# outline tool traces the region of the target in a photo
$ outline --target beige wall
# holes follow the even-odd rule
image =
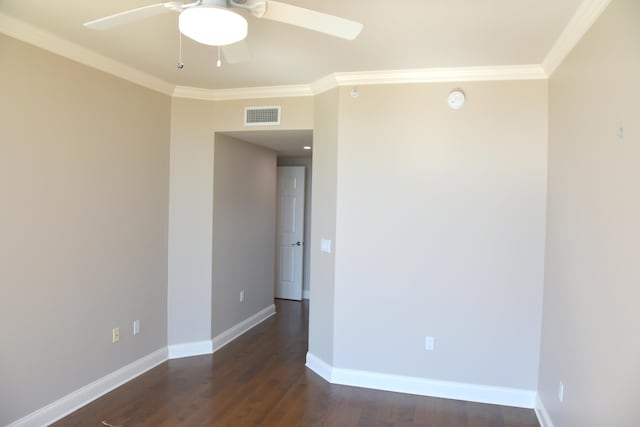
[[[170,98],[0,35],[0,93],[0,327],[0,425],[5,425],[166,345],[168,187]],[[121,327],[121,341],[111,344],[112,327]],[[132,321],[141,320],[141,335],[131,335]]]
[[[349,97],[350,88],[337,89],[312,97],[214,102],[166,97],[0,35],[0,57],[12,58],[11,67],[0,68],[0,198],[0,288],[4,297],[0,312],[0,426],[8,423],[168,344],[207,340],[262,308],[272,296],[250,289],[245,310],[226,310],[225,301],[238,301],[238,283],[218,286],[216,213],[228,205],[214,203],[214,189],[223,188],[233,198],[233,189],[214,177],[216,132],[241,130],[244,106],[283,105],[282,129],[314,129],[312,225],[310,242],[312,296],[309,351],[335,367],[435,379],[537,390],[556,427],[637,426],[640,414],[634,400],[640,345],[635,342],[639,270],[632,255],[639,239],[637,190],[638,116],[634,101],[639,90],[640,58],[638,52],[640,4],[633,0],[615,0],[548,83],[543,81],[462,83],[469,105],[456,113],[445,106],[452,83],[361,87],[358,99]],[[546,202],[547,210],[544,309],[541,320]],[[436,336],[436,352],[424,352],[424,335]],[[321,237],[333,240],[332,254],[318,251]],[[141,319],[142,334],[133,338],[129,328],[133,319]],[[111,344],[111,328],[121,326],[121,343]],[[565,402],[557,402],[558,382],[565,384]],[[623,140],[616,135],[621,124],[626,128]],[[547,198],[547,119],[549,145]],[[222,161],[227,174],[238,173]]]
[[[328,364],[333,364],[334,333],[334,299],[335,291],[334,276],[336,241],[337,154],[339,109],[338,102],[338,90],[334,89],[315,97],[314,115],[313,156],[313,181],[311,239],[311,251],[310,274],[311,300],[309,316],[309,352]],[[320,239],[328,239],[332,241],[332,253],[320,252]]]
[[[209,340],[212,338],[211,323],[212,315],[211,310],[212,248],[213,236],[212,232],[213,200],[214,136],[216,132],[246,130],[243,124],[244,107],[249,106],[282,105],[282,124],[275,129],[313,129],[313,97],[298,98],[227,101],[213,102],[176,98],[172,100],[171,121],[170,224],[169,229],[169,289],[168,300],[169,344],[176,344]],[[251,126],[252,130],[274,129],[274,127]]]
[[[547,81],[541,81],[425,84],[360,87],[360,97],[352,98],[348,87],[339,90],[339,123],[337,153],[337,207],[335,268],[334,367],[431,379],[536,390],[543,276],[547,139]],[[459,86],[467,93],[468,104],[456,112],[447,107],[447,93]],[[424,351],[424,336],[435,336],[435,352]],[[314,286],[312,282],[312,311],[317,309]],[[314,151],[314,173],[319,150]]]
[[[640,3],[636,0],[614,0],[608,8],[550,80],[549,193],[548,200],[545,286],[539,393],[555,427],[634,427],[640,425],[640,410],[637,391],[640,378],[640,343],[637,338],[640,321],[640,265],[637,258],[640,235],[640,200],[638,196],[640,145],[639,83],[640,67]],[[564,404],[558,401],[559,382],[564,382]],[[626,126],[624,139],[618,137],[619,126]]]
[[[168,343],[174,344],[211,339],[211,290],[212,230],[213,164],[214,132],[208,124],[211,120],[210,103],[204,101],[186,100],[174,98],[171,105],[170,194],[168,273]]]
[[[213,238],[212,269],[212,312],[211,329],[213,338],[263,309],[273,304],[274,299],[276,213],[276,152],[217,133],[215,137],[214,158]],[[239,294],[244,290],[244,302],[240,302]]]

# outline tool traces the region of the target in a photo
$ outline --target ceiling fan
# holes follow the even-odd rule
[[[250,11],[256,18],[272,20],[323,33],[347,40],[353,40],[358,36],[364,26],[360,23],[343,18],[273,0],[197,0],[189,3],[171,1],[154,4],[121,12],[85,23],[84,26],[96,30],[104,30],[127,24],[141,19],[166,13],[179,12],[179,29],[182,34],[202,44],[221,47],[239,42],[247,36],[248,26],[246,19],[232,9],[241,9]]]

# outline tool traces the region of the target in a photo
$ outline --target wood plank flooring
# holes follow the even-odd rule
[[[114,426],[134,427],[185,426],[191,427],[210,426],[251,427],[255,426],[404,427],[539,427],[535,414],[530,410],[402,394],[329,384],[304,366],[307,346],[308,304],[277,300],[277,314],[213,354],[168,361],[57,422],[53,426],[101,427],[103,420]]]

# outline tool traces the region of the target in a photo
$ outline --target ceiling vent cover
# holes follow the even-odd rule
[[[249,107],[245,108],[245,118],[244,122],[245,126],[252,125],[280,125],[281,119],[281,106],[262,106],[260,107]]]

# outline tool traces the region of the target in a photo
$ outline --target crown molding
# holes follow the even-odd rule
[[[314,95],[312,88],[308,85],[284,85],[280,86],[271,86],[223,89],[208,89],[184,86],[176,86],[172,93],[172,97],[214,101],[223,101],[230,100],[251,99],[310,96]]]
[[[172,95],[174,86],[167,82],[149,74],[128,66],[76,44],[61,38],[50,33],[0,12],[0,32],[6,35],[93,68],[142,86],[167,95]]]
[[[339,86],[337,77],[339,73],[332,73],[317,80],[313,82],[310,86],[314,94],[317,95],[322,93],[333,89]]]
[[[549,77],[569,54],[574,48],[611,2],[611,0],[584,0],[575,13],[547,55],[542,64],[542,68]]]
[[[432,68],[424,69],[388,70],[361,72],[351,72],[337,73],[332,75],[338,86],[390,84],[425,83],[471,81],[523,80],[547,79],[547,76],[541,66],[533,64],[529,65],[499,66],[479,67]]]
[[[398,70],[333,73],[315,81],[309,85],[294,85],[224,89],[206,89],[182,86],[176,87],[173,93],[174,97],[213,101],[286,97],[313,96],[341,86],[422,83],[476,81],[535,80],[548,78],[540,65],[523,65],[521,66],[470,67]]]
[[[351,72],[333,73],[318,80],[310,85],[315,95],[341,86],[393,84],[426,83],[449,82],[515,80],[529,80],[546,79],[547,75],[540,65],[527,65],[479,67],[435,68],[421,69],[387,70],[360,72]]]

